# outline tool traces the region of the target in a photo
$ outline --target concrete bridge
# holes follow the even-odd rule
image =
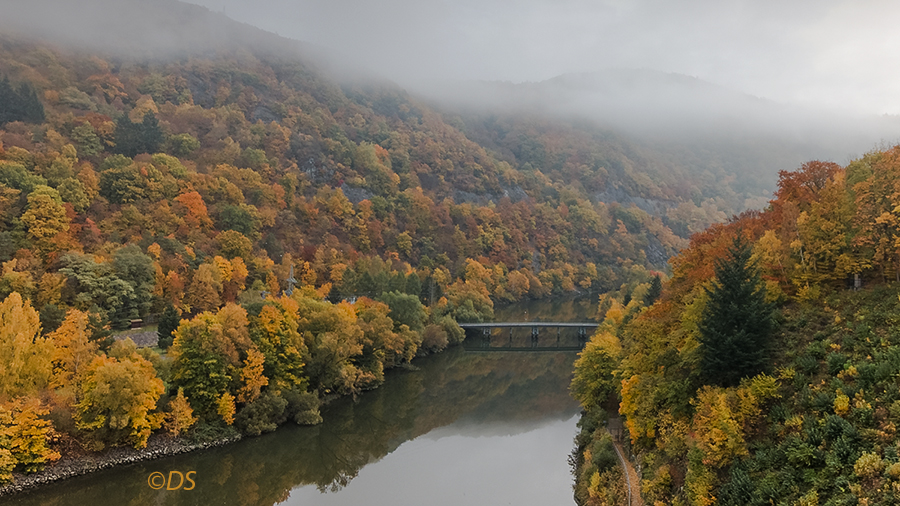
[[[460,327],[467,330],[482,330],[483,334],[482,347],[478,350],[491,351],[576,351],[581,350],[587,340],[588,330],[597,328],[599,324],[592,322],[549,322],[533,321],[531,322],[499,322],[477,323],[460,323]],[[513,332],[514,328],[531,328],[531,347],[512,347]],[[491,346],[491,334],[494,328],[509,328],[509,345],[499,347]],[[566,346],[560,345],[560,331],[564,328],[573,328],[578,330],[578,346]],[[541,328],[556,328],[556,346],[538,346]]]

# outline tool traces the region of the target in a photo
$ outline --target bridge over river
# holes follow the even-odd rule
[[[554,322],[532,321],[530,322],[498,322],[476,323],[460,323],[460,327],[466,330],[482,330],[483,334],[480,348],[466,347],[471,351],[580,351],[587,341],[588,329],[592,330],[598,327],[599,323],[591,322]],[[513,346],[513,330],[517,328],[531,328],[531,341],[530,346]],[[492,333],[494,329],[502,329],[509,328],[509,342],[504,346],[497,346],[492,341]],[[556,328],[556,337],[555,344],[545,345],[540,344],[540,332],[542,328]],[[577,329],[577,344],[565,344],[561,342],[561,329]]]

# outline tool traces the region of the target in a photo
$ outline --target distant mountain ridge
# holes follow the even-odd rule
[[[768,195],[774,187],[778,171],[794,169],[807,160],[820,159],[845,162],[886,142],[895,142],[900,134],[900,120],[895,117],[860,116],[831,111],[815,111],[754,96],[690,76],[647,69],[628,69],[621,68],[589,73],[565,74],[545,81],[518,83],[492,81],[431,83],[414,89],[435,107],[468,124],[466,131],[484,131],[480,124],[503,118],[510,122],[528,118],[585,130],[595,128],[627,138],[632,143],[660,152],[700,171],[717,167],[734,176],[754,194]]]

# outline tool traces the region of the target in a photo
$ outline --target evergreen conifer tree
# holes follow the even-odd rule
[[[8,77],[4,77],[0,82],[0,125],[2,125],[12,121],[15,121],[13,112],[16,99],[13,89],[9,82]]]
[[[45,117],[44,109],[34,88],[26,83],[22,83],[17,90],[11,84],[7,76],[0,80],[0,125],[16,121],[21,121],[31,123],[39,123],[44,121]]]
[[[44,108],[38,97],[35,89],[26,83],[23,83],[20,87],[18,92],[22,118],[22,121],[33,123],[42,123],[45,119],[45,113]]]
[[[706,383],[727,386],[737,385],[742,378],[753,376],[764,370],[769,341],[774,325],[774,306],[765,300],[765,288],[756,265],[751,259],[751,246],[737,237],[728,250],[726,257],[715,261],[715,278],[712,288],[707,289],[708,301],[700,322],[701,371]]]
[[[331,288],[326,298],[327,301],[333,304],[337,304],[341,302],[343,298],[341,294],[341,291],[336,283],[334,283]]]
[[[645,295],[644,300],[645,306],[650,306],[656,302],[661,295],[662,291],[662,285],[661,280],[658,274],[653,277],[649,289]]]
[[[173,343],[173,332],[178,328],[180,321],[180,317],[177,311],[170,303],[165,309],[160,318],[158,325],[158,346],[163,349],[167,349]]]
[[[138,154],[147,153],[151,154],[158,152],[164,140],[164,135],[154,114],[148,111],[140,123],[133,123],[128,116],[124,115],[117,120],[115,134],[115,152],[132,158]]]

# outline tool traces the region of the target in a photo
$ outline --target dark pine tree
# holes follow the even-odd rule
[[[327,301],[333,303],[331,304],[336,304],[340,303],[343,299],[341,295],[341,291],[336,283],[331,285],[332,286],[326,298]]]
[[[37,96],[35,89],[27,83],[22,83],[17,90],[11,85],[6,76],[0,82],[0,125],[16,121],[21,121],[29,123],[39,123],[45,121],[45,114],[43,106]]]
[[[751,259],[751,246],[737,237],[724,257],[715,262],[715,280],[711,288],[706,289],[708,302],[700,321],[701,370],[705,383],[726,386],[735,386],[744,378],[758,374],[765,369],[769,339],[774,327],[774,306],[765,300],[766,292],[757,267]]]
[[[115,152],[130,158],[142,152],[141,150],[140,129],[140,124],[135,124],[129,119],[127,115],[124,115],[116,121],[116,128],[114,134]]]
[[[117,120],[115,132],[115,152],[131,158],[142,153],[157,153],[164,140],[164,136],[157,119],[151,112],[147,112],[141,123],[133,123],[128,116],[124,115]]]
[[[180,321],[180,317],[177,311],[171,303],[165,309],[159,320],[158,327],[158,346],[162,349],[167,349],[173,342],[173,333],[179,325]]]
[[[161,147],[165,140],[163,132],[155,115],[149,112],[146,113],[140,126],[140,132],[144,150],[143,152],[152,154],[160,151]]]
[[[417,274],[413,273],[407,277],[406,282],[406,286],[405,293],[418,296],[422,293],[422,284]]]
[[[17,97],[7,77],[4,77],[0,82],[0,125],[2,125],[15,120],[13,119],[16,106]]]
[[[18,92],[22,117],[22,121],[30,123],[42,123],[45,119],[45,110],[37,95],[36,90],[31,86],[24,82],[20,87]]]
[[[649,289],[645,295],[644,300],[645,306],[650,306],[656,302],[661,295],[662,291],[662,285],[661,280],[659,275],[655,275],[652,280]]]

